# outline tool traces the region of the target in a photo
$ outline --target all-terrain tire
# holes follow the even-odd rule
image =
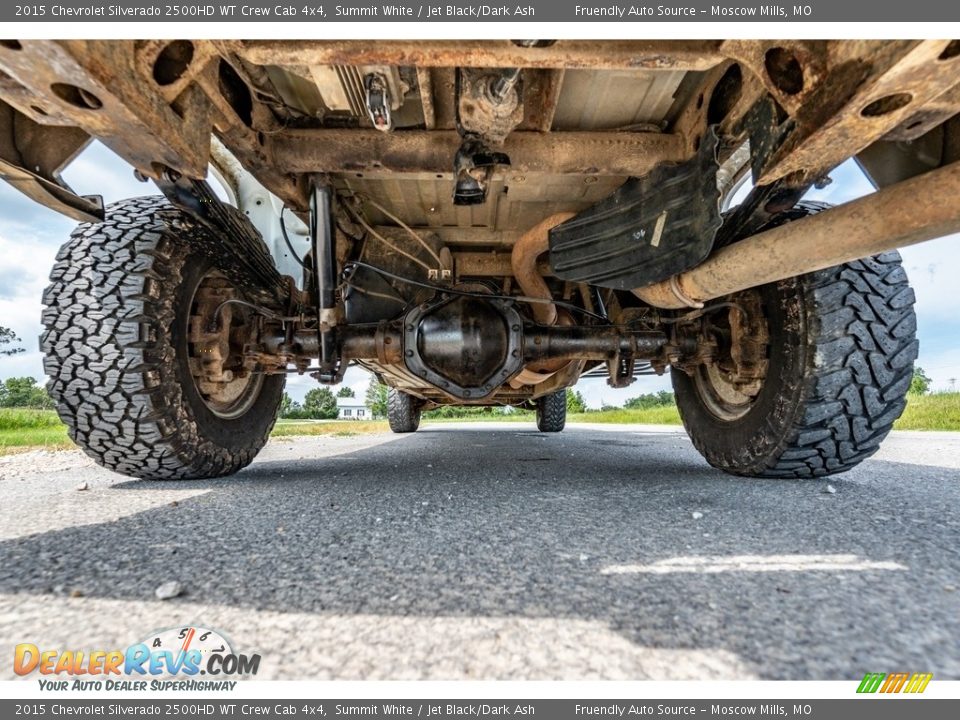
[[[566,391],[562,390],[536,399],[536,415],[537,427],[540,432],[547,432],[551,433],[560,432],[564,429],[565,425],[567,408],[566,403]]]
[[[894,251],[759,287],[769,331],[768,371],[762,387],[746,414],[736,419],[720,419],[708,406],[696,379],[674,368],[672,377],[681,417],[694,445],[712,466],[737,475],[774,478],[811,478],[847,471],[874,453],[905,407],[918,347],[914,299],[899,253]],[[815,212],[822,208],[801,208],[792,214]]]
[[[388,391],[388,420],[390,428],[394,433],[409,433],[414,432],[418,429],[421,417],[421,407],[419,401],[415,397],[392,387]]]
[[[211,411],[199,393],[189,369],[187,335],[191,301],[202,277],[214,269],[209,260],[192,249],[204,229],[185,229],[176,222],[180,214],[160,196],[127,199],[109,206],[104,222],[79,225],[59,252],[44,299],[42,348],[49,392],[73,440],[100,465],[124,475],[153,480],[208,478],[233,474],[250,463],[266,442],[277,415],[286,379],[282,376],[261,376],[242,414],[228,418]]]

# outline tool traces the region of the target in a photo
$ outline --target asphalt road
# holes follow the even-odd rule
[[[576,426],[550,437],[521,424],[431,426],[408,436],[375,435],[274,440],[252,467],[230,479],[175,483],[135,482],[96,468],[80,452],[35,452],[0,459],[0,658],[11,658],[13,643],[27,641],[53,648],[123,648],[159,628],[194,623],[221,629],[238,651],[262,653],[260,678],[371,679],[859,679],[865,672],[926,671],[941,679],[960,679],[960,433],[894,433],[877,456],[846,475],[818,481],[760,481],[727,476],[708,467],[680,431],[638,426]],[[182,596],[161,602],[154,589],[171,580],[183,584]],[[11,665],[2,661],[0,678],[12,678]]]

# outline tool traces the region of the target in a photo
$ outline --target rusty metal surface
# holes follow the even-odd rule
[[[507,170],[495,173],[487,203],[473,206],[455,206],[450,201],[453,185],[452,174],[414,173],[402,174],[369,172],[344,174],[338,179],[337,188],[342,197],[360,195],[374,198],[419,233],[434,233],[452,248],[511,246],[526,229],[553,212],[582,210],[610,195],[627,179],[623,176],[575,175],[553,175],[512,173]],[[373,209],[367,215],[378,232],[388,228],[389,218]],[[394,225],[387,233],[397,230]]]
[[[265,143],[275,163],[289,172],[319,172],[342,173],[371,171],[400,173],[421,172],[451,173],[454,156],[462,140],[455,131],[408,131],[385,134],[373,130],[316,130],[291,130],[273,135]],[[617,133],[555,132],[551,133],[515,132],[507,138],[502,149],[511,157],[510,171],[515,173],[639,175],[648,172],[657,163],[684,159],[680,139],[668,134],[642,133]]]
[[[311,174],[323,172],[348,196],[357,189],[378,200],[411,226],[437,228],[450,245],[508,245],[535,220],[560,210],[580,210],[605,197],[629,177],[647,174],[658,162],[687,160],[712,123],[721,137],[721,162],[747,139],[750,113],[766,102],[768,128],[755,128],[754,166],[762,183],[778,178],[797,190],[871,143],[921,142],[934,165],[954,158],[957,133],[934,137],[960,109],[959,57],[943,52],[948,40],[830,40],[624,41],[560,40],[548,47],[522,47],[510,41],[62,41],[24,40],[19,48],[0,46],[0,97],[35,124],[73,136],[98,138],[147,175],[157,176],[165,165],[191,178],[204,175],[212,132],[263,185],[303,216]],[[498,171],[491,184],[487,208],[450,210],[452,159],[457,147],[455,75],[457,67],[494,69],[520,66],[525,89],[522,121],[504,143],[514,165]],[[402,111],[423,119],[423,129],[384,134],[330,123],[310,71],[317,66],[396,68],[407,87]],[[5,173],[42,203],[76,213],[76,202],[55,186],[48,172],[38,181],[25,161],[7,154]],[[664,134],[600,132],[629,120],[665,125]]]
[[[482,41],[389,41],[375,40],[317,41],[303,40],[294,42],[288,41],[257,40],[229,42],[233,50],[249,62],[263,65],[368,64],[404,65],[425,67],[536,68],[640,68],[656,70],[706,70],[721,61],[719,41],[646,40],[626,41],[619,40],[609,41],[560,40],[548,47],[521,47],[508,40]]]
[[[204,98],[196,97],[190,107],[181,108],[182,117],[177,114],[157,91],[145,82],[137,67],[133,44],[107,41],[24,41],[20,50],[3,49],[0,53],[0,68],[32,92],[35,99],[31,106],[17,108],[40,123],[52,116],[63,123],[80,127],[141,169],[149,169],[158,163],[177,168],[193,177],[203,177],[206,171],[209,145],[209,122],[185,122],[186,118],[209,113],[209,105]]]
[[[659,129],[674,101],[674,96],[686,73],[682,71],[656,72],[632,70],[566,70],[551,128],[558,130],[609,130],[649,124]]]
[[[633,290],[636,295],[651,305],[664,308],[682,308],[742,290],[928,240],[960,231],[960,165],[953,164],[902,182],[841,206],[766,231],[721,249],[699,266],[663,282]]]
[[[494,251],[488,252],[457,252],[453,254],[457,277],[497,277],[501,278],[513,276],[513,268],[510,251]],[[541,257],[537,264],[537,272],[542,276],[548,276],[553,274],[546,259]]]
[[[500,145],[509,134],[524,120],[524,98],[520,91],[523,86],[509,88],[502,97],[497,97],[492,90],[500,75],[489,71],[464,68],[458,70],[459,80],[458,117],[462,128],[465,133],[479,136],[491,144]]]
[[[61,171],[90,142],[90,138],[82,129],[67,126],[43,125],[34,121],[11,105],[0,100],[0,177],[32,199],[79,221],[87,222],[103,220],[103,199],[99,196],[79,196],[61,179]]]
[[[820,81],[801,94],[790,119],[771,131],[775,137],[770,152],[755,166],[756,182],[764,184],[792,175],[813,179],[901,126],[909,127],[916,121],[919,128],[927,118],[924,107],[956,86],[960,81],[954,58],[939,59],[949,41],[929,40],[838,44],[828,55],[829,65],[819,71]]]
[[[546,218],[523,234],[513,247],[511,261],[514,276],[524,294],[533,298],[551,299],[552,295],[537,267],[538,258],[549,250],[549,230],[573,217],[572,212],[554,214]],[[541,325],[553,325],[557,323],[558,313],[555,305],[539,303],[530,306],[534,317]]]
[[[417,75],[419,94],[424,120],[424,126],[426,130],[432,130],[436,128],[436,113],[434,103],[434,94],[432,74],[428,68],[417,67]]]
[[[563,88],[566,72],[563,68],[552,70],[527,70],[525,74],[526,78],[524,92],[527,99],[525,105],[525,116],[520,128],[542,132],[549,132],[554,127],[554,117],[559,104],[560,94]]]

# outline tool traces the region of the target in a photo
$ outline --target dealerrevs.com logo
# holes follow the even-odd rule
[[[217,631],[195,626],[188,626],[158,631],[124,649],[102,650],[47,649],[32,643],[21,643],[15,646],[13,665],[15,674],[25,677],[37,674],[41,690],[109,690],[113,691],[174,690],[232,690],[237,682],[233,678],[256,675],[259,669],[260,654],[236,654],[222,634]]]

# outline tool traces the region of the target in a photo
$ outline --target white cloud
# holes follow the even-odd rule
[[[126,198],[160,194],[153,182],[142,183],[135,178],[131,167],[110,150],[98,142],[93,142],[63,173],[64,180],[80,195],[102,195],[105,203],[109,204]]]
[[[960,271],[960,234],[956,234],[901,249],[904,265],[917,298],[917,310],[927,321],[933,319],[957,322],[957,289],[954,285]]]
[[[20,346],[26,351],[18,355],[0,357],[0,378],[15,376],[33,376],[39,380],[43,379],[42,357],[38,350],[38,338],[41,328],[40,323],[42,293],[48,282],[48,273],[53,265],[56,249],[48,244],[33,244],[28,237],[7,237],[0,226],[0,256],[3,260],[0,266],[0,324],[13,330],[21,338]]]

